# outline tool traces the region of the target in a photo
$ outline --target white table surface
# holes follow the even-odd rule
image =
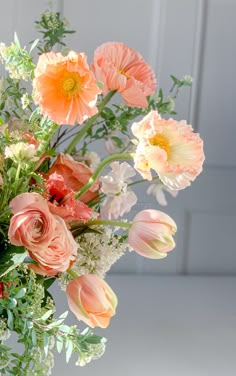
[[[106,353],[101,359],[94,361],[85,367],[79,368],[74,365],[76,359],[72,358],[69,364],[65,364],[64,355],[56,356],[53,376],[75,375],[88,376],[157,376],[236,376],[236,277],[221,277],[163,276],[113,275],[108,277],[107,281],[116,293],[119,299],[117,314],[112,320],[109,329],[101,331],[108,340]],[[67,309],[66,302],[62,293],[57,291],[58,314]],[[77,321],[70,317],[71,323]],[[94,332],[101,333],[100,329]]]

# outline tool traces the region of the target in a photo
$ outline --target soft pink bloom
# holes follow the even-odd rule
[[[30,257],[37,262],[37,265],[32,264],[31,268],[35,270],[36,273],[46,275],[54,275],[60,272],[65,272],[73,263],[77,254],[78,245],[74,239],[71,233],[67,228],[64,220],[57,216],[55,216],[56,222],[56,227],[54,232],[53,237],[50,243],[47,247],[43,247],[36,249],[38,250],[30,251],[29,252]]]
[[[32,251],[47,247],[51,242],[56,226],[56,221],[54,216],[50,212],[46,201],[42,196],[37,193],[22,193],[14,198],[10,203],[10,207],[13,214],[14,214],[10,222],[8,234],[10,242],[17,246],[23,246]]]
[[[80,162],[75,161],[70,155],[59,154],[56,159],[52,166],[48,171],[47,176],[48,177],[55,172],[63,177],[66,186],[75,192],[82,188],[85,183],[89,180],[92,175],[92,171],[89,167],[84,164]],[[99,186],[99,182],[95,182],[91,188],[83,195],[80,197],[80,201],[86,203],[93,200],[97,201]]]
[[[39,58],[35,71],[35,77],[33,81],[33,95],[35,103],[41,107],[41,111],[44,116],[48,116],[51,120],[59,124],[63,124],[74,125],[77,121],[80,125],[88,118],[97,113],[97,109],[96,104],[97,100],[97,96],[101,91],[98,87],[95,78],[88,65],[86,55],[82,53],[78,54],[71,50],[68,55],[64,56],[60,53],[50,52],[42,54]]]
[[[175,243],[173,239],[172,235],[174,235],[177,229],[176,223],[166,214],[160,211],[149,209],[151,210],[144,210],[138,213],[134,218],[131,226],[129,230],[128,239],[130,246],[139,254],[145,257],[153,259],[159,259],[163,258],[167,256],[167,252],[171,251],[175,247]]]
[[[203,141],[197,133],[194,133],[192,127],[184,121],[177,121],[173,119],[162,119],[156,111],[152,111],[139,122],[133,123],[132,130],[134,136],[138,138],[139,142],[137,146],[135,157],[135,167],[140,173],[144,179],[151,180],[152,176],[150,170],[152,169],[156,171],[161,181],[169,188],[173,190],[179,190],[189,186],[191,182],[201,173],[204,160]]]
[[[82,320],[87,325],[93,328],[96,327],[106,328],[109,324],[111,316],[114,316],[117,304],[117,297],[107,283],[97,275],[90,274],[88,275],[84,275],[77,278],[70,282],[67,286],[66,293],[70,310],[75,314],[78,320]]]
[[[126,213],[130,212],[131,208],[137,203],[137,197],[135,193],[133,191],[129,190],[129,191],[121,193],[117,195],[108,195],[104,201],[103,205],[101,209],[101,214],[109,219],[115,219],[122,216]]]
[[[127,213],[131,210],[132,206],[136,204],[137,200],[137,197],[134,192],[128,189],[128,183],[130,182],[130,178],[136,174],[135,170],[126,162],[120,163],[116,161],[110,164],[111,170],[107,175],[100,178],[101,182],[101,191],[107,195],[103,203],[101,210],[101,214],[105,216],[109,219],[114,219]]]
[[[103,93],[106,94],[108,90],[115,90],[119,92],[127,105],[138,107],[146,107],[148,103],[146,97],[154,93],[156,89],[156,80],[155,75],[151,67],[147,64],[139,53],[123,44],[118,42],[108,42],[103,44],[95,50],[93,63],[92,64],[92,68],[95,73],[97,80],[103,84]]]
[[[61,217],[67,222],[74,220],[82,221],[86,221],[90,219],[92,215],[92,210],[84,203],[74,198],[74,191],[66,186],[63,176],[56,173],[52,173],[46,181],[45,185],[47,192],[48,205],[51,212],[52,213]]]
[[[179,191],[177,190],[172,190],[162,184],[157,182],[149,185],[146,192],[147,192],[148,195],[153,195],[160,206],[165,206],[168,204],[166,199],[164,191],[168,192],[172,197],[176,197],[177,196]]]

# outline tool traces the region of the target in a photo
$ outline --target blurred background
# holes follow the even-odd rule
[[[192,89],[186,88],[180,93],[176,102],[177,120],[186,119],[204,139],[206,159],[203,172],[191,186],[182,192],[174,199],[168,196],[168,206],[163,210],[173,217],[177,223],[176,249],[166,259],[159,261],[150,261],[134,254],[127,254],[114,266],[107,277],[120,300],[120,310],[111,327],[104,335],[109,337],[108,353],[100,360],[81,370],[71,365],[65,367],[63,358],[58,359],[53,375],[64,375],[69,369],[71,375],[108,375],[158,375],[163,376],[182,375],[219,375],[234,376],[235,362],[231,346],[233,342],[236,325],[235,287],[236,263],[235,237],[236,231],[236,122],[236,75],[235,71],[236,51],[236,0],[77,0],[54,0],[50,6],[67,18],[72,29],[77,31],[66,39],[67,46],[75,51],[87,53],[90,63],[96,47],[107,41],[120,41],[139,51],[155,70],[160,88],[168,95],[172,85],[170,73],[181,79],[186,74],[193,75]],[[2,4],[0,16],[0,41],[11,43],[15,30],[22,45],[26,44],[37,36],[33,22],[39,19],[40,13],[49,7],[49,1],[19,0],[8,0]],[[146,195],[146,186],[142,184],[139,188],[140,198],[132,215],[144,208],[159,208],[153,196]],[[59,312],[67,308],[58,290]],[[196,362],[195,354],[198,350],[202,361]]]

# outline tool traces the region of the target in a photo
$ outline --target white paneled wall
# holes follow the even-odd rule
[[[121,41],[138,50],[156,71],[159,84],[167,95],[171,86],[170,73],[180,77],[187,73],[194,76],[193,89],[187,89],[177,98],[177,119],[187,119],[205,140],[206,162],[204,172],[191,187],[180,193],[176,199],[169,199],[169,206],[164,210],[175,218],[178,225],[178,232],[176,238],[177,246],[175,251],[162,261],[150,261],[133,254],[128,254],[111,270],[123,272],[187,273],[236,274],[236,251],[235,247],[236,219],[236,149],[235,145],[236,135],[236,79],[235,72],[236,50],[236,0],[121,0],[117,1],[105,0],[96,1],[92,0],[58,0],[53,3],[54,10],[60,10],[69,21],[71,28],[78,32],[67,39],[69,47],[77,51],[84,51],[91,61],[94,49],[103,42],[110,40]],[[13,34],[16,30],[23,45],[36,36],[32,22],[39,17],[40,12],[48,8],[48,1],[16,0],[9,0],[2,4],[0,18],[0,40],[9,43],[13,38]],[[139,190],[141,201],[135,210],[146,208],[158,208],[155,200],[144,193],[147,186],[143,185]]]

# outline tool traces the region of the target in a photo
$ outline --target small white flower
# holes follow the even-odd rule
[[[176,190],[172,190],[165,186],[161,183],[153,183],[152,185],[151,183],[147,190],[147,194],[149,195],[153,195],[156,199],[160,206],[166,206],[167,204],[167,202],[164,191],[168,192],[172,197],[176,197],[178,193],[178,191]]]
[[[113,195],[118,194],[122,192],[126,192],[127,190],[127,184],[129,183],[129,179],[135,175],[136,173],[134,169],[126,162],[120,163],[116,161],[116,162],[111,163],[110,167],[112,168],[112,171],[105,176],[101,178],[102,187],[101,188],[102,192],[106,194],[111,194]]]
[[[130,190],[130,191],[125,192],[118,195],[112,196],[108,196],[105,200],[101,210],[101,214],[109,219],[115,219],[122,216],[126,213],[128,213],[131,209],[137,202],[137,197],[134,192]]]
[[[5,158],[9,158],[13,160],[17,163],[17,162],[22,161],[37,161],[39,157],[36,157],[36,153],[37,151],[34,145],[30,144],[27,144],[23,142],[18,142],[17,144],[13,144],[5,148]]]

